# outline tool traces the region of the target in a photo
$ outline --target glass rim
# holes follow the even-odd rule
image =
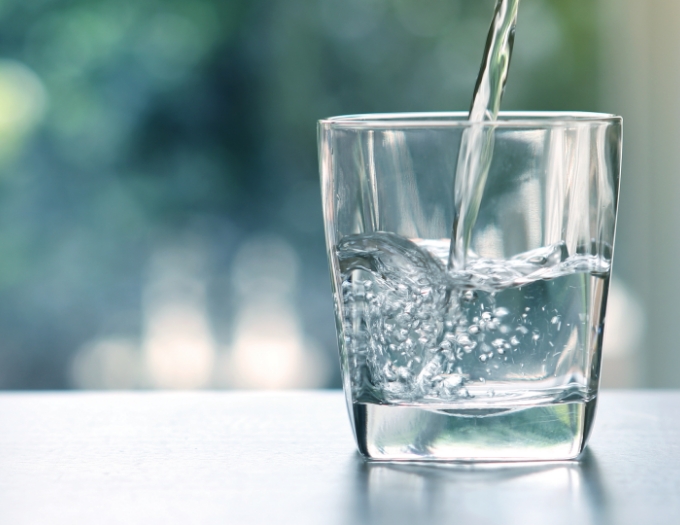
[[[475,122],[469,122],[467,112],[429,112],[361,114],[337,116],[319,120],[318,125],[327,128],[348,128],[352,129],[387,128],[428,128],[432,127],[461,128],[476,126],[498,128],[539,128],[567,126],[572,126],[576,124],[613,124],[622,122],[622,117],[613,114],[592,112],[566,111],[504,111],[499,113],[498,120],[493,121]]]

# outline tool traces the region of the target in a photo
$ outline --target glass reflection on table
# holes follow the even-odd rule
[[[404,523],[501,523],[505,525],[542,523],[587,525],[609,523],[605,494],[598,471],[596,458],[587,450],[580,461],[536,464],[486,464],[474,465],[385,463],[365,462],[357,456],[356,463],[357,472],[352,498],[350,523],[383,523],[393,525]]]

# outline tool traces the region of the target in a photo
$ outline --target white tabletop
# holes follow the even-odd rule
[[[500,467],[473,467],[366,463],[356,454],[341,392],[280,393],[201,392],[197,393],[0,393],[0,523],[5,524],[272,524],[360,524],[364,523],[465,524],[680,524],[680,392],[603,392],[589,449],[581,462]]]

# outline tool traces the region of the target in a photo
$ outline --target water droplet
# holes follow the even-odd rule
[[[535,333],[532,335],[532,339],[535,341],[538,341],[540,337],[541,336],[537,333]]]
[[[492,347],[493,346],[497,348],[503,347],[505,343],[505,340],[500,338],[499,339],[495,339],[492,343]]]
[[[498,347],[497,352],[499,355],[503,355],[505,353],[505,349],[503,348],[499,348]]]
[[[482,315],[482,320],[483,318],[486,322],[487,321],[491,320],[492,317],[490,313],[488,312],[483,312]]]
[[[487,360],[488,359],[486,354],[482,354],[479,356],[479,360],[482,362],[486,362]]]
[[[512,336],[510,340],[511,345],[516,346],[518,346],[520,343],[519,339],[515,336]]]
[[[552,317],[551,321],[550,321],[553,325],[558,323],[560,321],[560,317],[559,316],[555,316],[553,317]]]
[[[484,377],[480,377],[479,380],[479,382],[483,383],[487,382],[486,381]]]
[[[525,327],[523,326],[518,326],[515,330],[525,335],[530,331]]]
[[[529,312],[530,311],[530,307],[525,307],[525,312]]]
[[[480,327],[474,324],[468,327],[468,333],[474,335],[480,332]]]

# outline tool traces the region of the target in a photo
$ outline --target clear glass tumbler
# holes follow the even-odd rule
[[[319,122],[319,150],[325,227],[332,279],[344,389],[358,448],[365,457],[380,460],[512,461],[572,459],[583,451],[591,428],[598,394],[602,337],[613,249],[620,170],[622,121],[617,116],[586,113],[503,113],[497,122],[470,123],[462,113],[365,115],[331,118]],[[486,136],[487,174],[471,186],[458,172],[460,146],[475,137]]]

